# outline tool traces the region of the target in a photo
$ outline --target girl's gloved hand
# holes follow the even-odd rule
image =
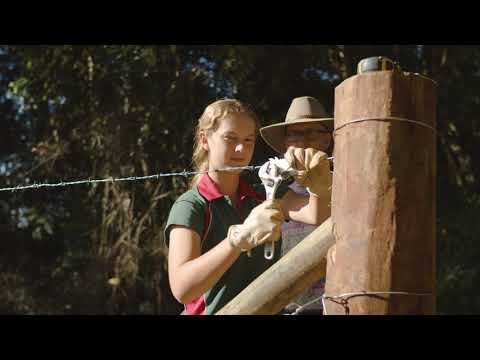
[[[280,237],[281,233],[281,225],[284,221],[284,217],[279,200],[266,200],[261,204],[254,208],[245,220],[243,224],[235,225],[230,226],[227,236],[230,243],[233,247],[241,249],[243,251],[247,251],[259,245],[269,242],[277,241]]]

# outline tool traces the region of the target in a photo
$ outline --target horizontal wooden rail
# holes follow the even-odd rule
[[[254,281],[219,311],[215,315],[269,315],[278,314],[284,307],[323,277],[326,271],[326,256],[329,249],[335,242],[332,229],[332,223],[330,217],[327,220]]]

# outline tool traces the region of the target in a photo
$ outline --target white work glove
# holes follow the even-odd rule
[[[277,241],[280,237],[281,231],[281,225],[284,221],[284,217],[279,200],[266,200],[261,204],[254,208],[245,220],[243,224],[229,226],[227,238],[232,247],[238,248],[244,251],[248,251],[253,248],[264,243]]]
[[[307,188],[310,194],[318,196],[322,194],[329,194],[332,184],[332,176],[328,159],[326,153],[310,148],[304,149],[302,148],[290,147],[285,154],[285,158],[293,169],[297,170],[297,175],[295,175],[295,180],[301,185]]]

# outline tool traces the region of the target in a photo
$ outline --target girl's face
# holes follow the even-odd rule
[[[209,169],[217,169],[227,167],[241,167],[249,165],[253,155],[256,137],[256,127],[255,121],[246,114],[238,113],[233,113],[220,120],[219,126],[217,130],[202,137],[202,145],[209,155]]]
[[[332,138],[331,134],[326,127],[326,126],[320,123],[304,123],[302,124],[293,124],[286,127],[285,145],[287,149],[292,146],[302,148],[311,148],[325,152],[329,148]]]

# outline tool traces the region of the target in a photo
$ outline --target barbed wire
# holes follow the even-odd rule
[[[187,177],[199,174],[204,174],[210,172],[232,171],[245,170],[254,171],[260,168],[262,166],[246,166],[242,167],[228,167],[220,169],[201,171],[191,171],[183,170],[182,172],[162,173],[144,176],[134,176],[119,178],[112,177],[101,179],[87,179],[75,181],[70,181],[66,182],[62,181],[58,183],[42,183],[38,184],[36,183],[29,185],[0,188],[0,192],[8,191],[12,191],[12,192],[21,190],[46,188],[61,187],[84,184],[91,184],[113,182],[135,181],[148,180],[155,180],[163,177],[180,176]]]
[[[227,167],[219,169],[200,171],[191,171],[183,170],[182,172],[162,173],[144,176],[134,176],[119,178],[112,177],[101,179],[88,179],[73,181],[54,183],[42,183],[38,184],[36,183],[29,185],[20,185],[12,187],[0,188],[0,192],[11,191],[13,192],[21,190],[60,187],[84,184],[91,184],[113,182],[133,181],[148,180],[156,180],[162,177],[180,176],[187,177],[210,172],[233,171],[244,170],[253,171],[257,170],[262,166],[255,165],[250,166],[238,167]],[[333,160],[335,157],[328,157],[327,160]]]

